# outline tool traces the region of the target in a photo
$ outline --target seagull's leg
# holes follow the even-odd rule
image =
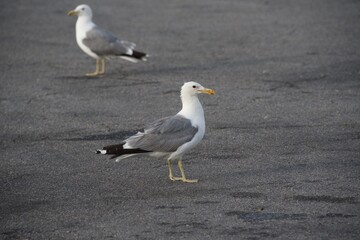
[[[96,68],[95,72],[91,73],[87,73],[86,76],[95,76],[99,75],[99,67],[100,59],[96,59]]]
[[[182,181],[186,183],[194,183],[198,182],[198,179],[191,180],[186,178],[182,165],[182,163],[181,158],[178,162],[179,169],[180,169],[182,177],[181,178]]]
[[[181,179],[183,178],[178,177],[174,177],[173,175],[172,168],[171,159],[168,159],[169,174],[169,177],[171,181],[183,180]]]
[[[104,74],[105,72],[105,60],[103,57],[101,60],[101,64],[102,66],[100,71],[99,74]]]

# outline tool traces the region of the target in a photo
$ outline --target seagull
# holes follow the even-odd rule
[[[96,59],[96,68],[95,72],[86,74],[88,76],[96,76],[105,73],[105,59],[116,56],[134,63],[140,61],[138,60],[146,61],[147,54],[139,51],[135,51],[136,44],[125,40],[121,40],[111,33],[97,26],[92,20],[92,16],[93,16],[91,8],[87,5],[83,4],[76,7],[75,9],[68,12],[68,16],[78,16],[76,24],[76,39],[79,46],[87,55]],[[100,62],[101,64],[101,70],[100,67]]]
[[[202,93],[214,95],[215,91],[204,87],[198,83],[194,82],[187,82],[182,85],[181,92],[182,109],[175,115],[163,118],[153,122],[145,127],[143,132],[139,132],[132,136],[124,140],[120,144],[105,146],[102,150],[97,150],[97,154],[107,154],[112,155],[111,159],[116,158],[117,162],[125,158],[143,154],[158,158],[162,157],[167,159],[169,171],[169,177],[171,181],[181,181],[187,183],[194,183],[199,181],[196,179],[192,180],[186,178],[181,161],[184,154],[199,144],[205,133],[205,125],[204,112],[201,104],[198,98],[198,94]],[[181,173],[181,177],[174,177],[172,169],[171,160],[178,160],[178,166]]]

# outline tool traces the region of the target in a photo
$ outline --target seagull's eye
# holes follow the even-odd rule
[[[83,11],[86,9],[84,8],[80,9]]]
[[[195,85],[192,86],[195,90],[196,86]]]

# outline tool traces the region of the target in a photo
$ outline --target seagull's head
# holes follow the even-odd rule
[[[184,96],[186,95],[191,96],[196,96],[197,94],[204,93],[211,95],[214,95],[215,93],[215,91],[211,89],[205,88],[200,84],[192,81],[193,82],[188,82],[184,83],[184,84],[181,89],[181,95]]]
[[[69,11],[68,14],[70,16],[77,16],[81,17],[84,16],[92,18],[92,11],[90,7],[87,5],[83,4],[78,6],[73,10]]]

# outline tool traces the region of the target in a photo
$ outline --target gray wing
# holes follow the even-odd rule
[[[175,151],[182,145],[187,142],[191,141],[194,136],[198,131],[198,127],[193,127],[190,120],[178,115],[169,117],[163,118],[150,124],[145,128],[144,133],[139,133],[127,139],[126,138],[126,143],[133,148],[140,149],[148,151],[163,152],[171,152]]]
[[[100,56],[129,54],[132,55],[132,50],[135,46],[135,44],[130,42],[120,40],[115,36],[111,33],[96,26],[86,33],[86,37],[82,40],[84,44],[88,47],[95,53]]]

